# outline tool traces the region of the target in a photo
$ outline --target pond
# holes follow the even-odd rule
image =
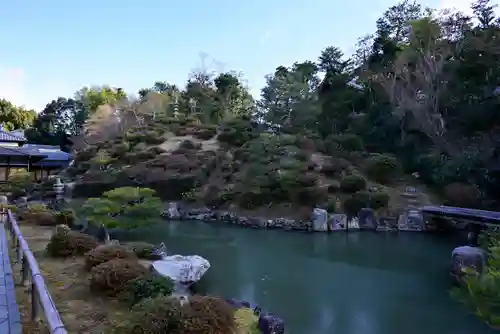
[[[447,270],[452,249],[458,244],[441,236],[407,232],[394,234],[367,232],[334,233],[330,234],[288,232],[277,230],[255,230],[221,224],[181,221],[157,225],[139,235],[128,235],[127,240],[138,239],[155,243],[164,242],[170,254],[200,255],[211,261],[211,267],[199,286],[204,292],[229,298],[237,298],[258,304],[264,309],[278,314],[284,319],[288,333],[295,334],[423,334],[481,334],[494,333],[462,305],[454,301],[449,295],[450,282]]]

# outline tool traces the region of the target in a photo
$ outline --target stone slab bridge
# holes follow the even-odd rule
[[[436,229],[450,227],[465,231],[467,232],[469,241],[476,244],[478,236],[481,231],[487,228],[500,228],[500,212],[445,206],[424,206],[420,208],[420,210],[426,223],[427,229]]]

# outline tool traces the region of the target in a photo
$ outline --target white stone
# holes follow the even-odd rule
[[[328,213],[326,210],[318,208],[314,208],[313,211],[312,215],[313,221],[313,230],[316,231],[328,231]]]
[[[171,278],[175,282],[185,283],[192,282],[198,282],[210,267],[209,261],[198,255],[187,256],[175,255],[165,257],[161,260],[155,261],[152,264],[153,270],[160,275]]]
[[[180,218],[180,214],[178,210],[177,203],[174,202],[170,202],[169,204],[168,213],[168,217],[171,219],[178,219]]]
[[[357,217],[353,217],[352,219],[348,221],[347,228],[350,229],[359,229],[359,221]]]

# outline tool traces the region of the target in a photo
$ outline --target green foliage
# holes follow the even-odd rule
[[[121,297],[125,301],[132,306],[133,305],[146,298],[154,298],[158,296],[170,296],[174,289],[174,282],[169,278],[156,275],[148,275],[146,276],[137,278],[128,282],[127,286],[124,293]]]
[[[220,133],[217,138],[220,142],[229,144],[233,146],[241,146],[249,141],[258,137],[258,133],[256,130],[255,125],[251,122],[249,118],[245,117],[236,118],[223,124],[221,127]]]
[[[148,188],[123,187],[105,192],[101,198],[90,198],[86,200],[79,211],[79,215],[87,217],[89,223],[98,225],[103,224],[107,227],[112,228],[116,227],[133,228],[141,226],[156,221],[161,213],[162,203],[160,199],[155,196],[155,191]]]
[[[132,250],[136,255],[137,257],[141,259],[154,260],[160,260],[157,255],[153,254],[153,251],[155,246],[152,244],[144,242],[129,242],[125,244],[125,246]]]
[[[365,161],[365,167],[367,175],[372,179],[378,182],[385,183],[391,180],[395,176],[397,176],[401,169],[399,164],[396,158],[392,156],[379,154],[381,155],[376,155],[369,158]]]
[[[10,131],[18,129],[26,129],[32,126],[34,120],[36,116],[36,112],[34,110],[30,110],[15,106],[10,102],[4,99],[0,99],[0,124],[2,124],[6,130]]]
[[[147,269],[136,260],[126,259],[112,259],[112,260],[102,263],[91,269],[90,276],[90,287],[93,292],[102,293],[109,296],[117,296],[126,291],[128,284],[130,281],[147,274]]]
[[[348,175],[344,177],[341,181],[340,186],[341,188],[344,192],[353,193],[366,188],[366,181],[364,177],[360,175],[356,174],[351,174],[353,175]]]
[[[329,152],[334,155],[336,152],[341,151],[349,152],[354,151],[362,151],[364,149],[362,139],[358,136],[354,134],[346,134],[348,133],[340,135],[334,135],[330,136],[325,139],[325,143],[329,148]]]
[[[59,212],[56,212],[55,216],[57,225],[61,224],[66,225],[70,227],[74,224],[76,218],[75,213],[73,209],[65,209]]]
[[[82,255],[94,249],[98,245],[97,240],[93,237],[89,235],[72,231],[67,232],[62,232],[56,233],[52,236],[50,241],[46,247],[48,254],[53,257],[67,257],[71,256]]]
[[[182,334],[186,333],[197,334],[219,333],[222,334],[234,334],[236,326],[233,316],[234,312],[233,308],[226,302],[219,298],[208,296],[199,296],[195,295],[189,297],[189,302],[181,305],[180,301],[175,298],[167,296],[158,296],[154,298],[145,299],[134,306],[131,310],[132,314],[115,328],[115,333],[131,334],[138,333],[161,334],[165,333],[176,334]]]
[[[484,321],[490,326],[497,329],[500,328],[500,306],[499,302],[500,298],[500,239],[496,238],[495,240],[490,239],[489,256],[488,263],[484,273],[480,274],[472,269],[466,269],[462,286],[452,289],[452,296],[463,302],[471,308],[478,317]]]

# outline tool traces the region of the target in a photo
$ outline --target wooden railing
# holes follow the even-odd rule
[[[29,283],[31,273],[31,320],[37,323],[40,319],[40,309],[43,313],[51,334],[68,334],[48,290],[43,277],[41,273],[37,262],[26,241],[22,235],[20,229],[14,216],[10,210],[3,214],[6,215],[6,226],[10,234],[11,247],[15,247],[16,262],[21,264],[20,284],[26,287]]]

